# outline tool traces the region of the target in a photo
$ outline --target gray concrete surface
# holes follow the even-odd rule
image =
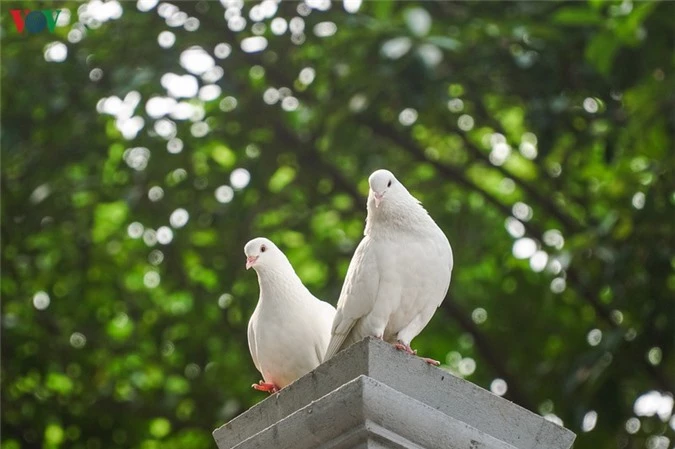
[[[391,345],[375,339],[366,339],[345,350],[278,393],[268,398],[213,432],[219,449],[276,448],[318,448],[322,449],[375,448],[520,449],[569,449],[575,437],[573,433],[473,384],[427,364],[418,358],[395,350]]]

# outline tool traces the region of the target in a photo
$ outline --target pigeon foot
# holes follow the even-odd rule
[[[252,384],[252,388],[259,391],[263,391],[267,392],[271,394],[278,393],[279,389],[277,386],[272,383],[267,383],[262,381],[262,380],[256,384]]]
[[[430,358],[423,357],[419,357],[427,363],[434,366],[440,366],[441,362]]]
[[[405,352],[409,354],[417,356],[417,351],[412,349],[409,345],[404,344],[399,341],[393,345],[397,349]],[[424,357],[419,357],[427,363],[434,366],[439,366],[440,362],[436,360],[430,358]]]
[[[417,353],[408,345],[403,344],[400,341],[396,343],[395,342],[394,347],[398,350],[403,351],[407,353],[412,355],[416,355]]]

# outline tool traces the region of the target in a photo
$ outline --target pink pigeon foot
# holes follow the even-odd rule
[[[402,344],[400,341],[394,344],[394,346],[397,349],[403,351],[412,355],[416,355],[417,357],[417,351],[412,349],[409,345]],[[440,365],[440,362],[436,360],[429,358],[423,357],[419,357],[427,363],[431,365],[438,366]]]
[[[416,355],[416,351],[412,350],[411,347],[400,342],[394,343],[394,347],[398,350],[403,351],[407,353],[412,355]]]
[[[252,388],[259,391],[263,391],[267,392],[271,394],[276,393],[280,390],[279,389],[278,387],[272,383],[267,383],[262,381],[262,380],[256,384],[252,384]]]
[[[424,357],[419,357],[427,363],[434,366],[440,366],[440,361],[435,360],[430,358]]]

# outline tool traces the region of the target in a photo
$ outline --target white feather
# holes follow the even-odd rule
[[[285,255],[268,239],[258,238],[250,241],[245,248],[246,257],[258,257],[252,266],[257,271],[260,290],[260,298],[248,324],[248,337],[249,347],[254,364],[261,373],[265,382],[272,383],[281,389],[318,366],[327,347],[330,337],[330,329],[335,313],[333,306],[314,297],[302,283]]]
[[[421,205],[389,171],[379,169],[369,177],[370,191],[367,205],[368,211],[364,238],[358,246],[350,264],[338,303],[337,312],[333,323],[331,339],[324,360],[329,358],[339,351],[367,336],[374,336],[393,343],[400,342],[407,345],[423,330],[446,295],[450,283],[453,264],[452,249],[445,235]],[[376,208],[376,196],[380,196],[379,203]]]

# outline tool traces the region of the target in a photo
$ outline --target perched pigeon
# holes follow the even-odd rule
[[[255,389],[274,393],[318,366],[330,340],[330,331],[335,312],[333,306],[314,297],[298,277],[286,256],[274,243],[265,238],[256,238],[246,243],[244,251],[247,258],[246,269],[253,268],[257,272],[260,291],[259,301],[248,324],[248,343],[254,364],[265,380],[251,386]]]
[[[367,336],[373,336],[392,343],[400,350],[416,354],[410,347],[411,340],[418,335],[428,323],[443,300],[449,287],[453,265],[453,255],[448,239],[422,206],[388,170],[376,170],[369,179],[368,211],[364,235],[352,258],[340,296],[332,330],[331,340],[324,358],[325,361],[339,351]],[[428,363],[439,364],[436,360],[425,359]]]

